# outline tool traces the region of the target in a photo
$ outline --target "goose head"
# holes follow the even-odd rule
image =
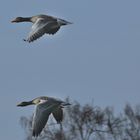
[[[17,17],[10,22],[14,23],[25,22],[30,22],[31,20],[31,18],[29,17],[23,18],[25,17]]]
[[[31,105],[35,104],[31,101],[24,101],[16,105],[19,107],[22,107],[30,105]]]
[[[25,106],[32,105],[37,105],[45,102],[49,99],[46,97],[39,97],[30,101],[24,101],[16,105],[21,107]]]

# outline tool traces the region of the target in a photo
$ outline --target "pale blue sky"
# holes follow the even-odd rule
[[[94,103],[102,107],[112,106],[119,111],[124,107],[124,104],[128,102],[134,105],[138,104],[140,99],[140,18],[140,0],[134,0],[69,0],[20,0],[2,0],[0,3],[0,22],[1,28],[0,32],[1,36],[0,47],[0,112],[1,116],[0,123],[0,139],[19,139],[24,140],[24,132],[19,123],[20,116],[30,116],[33,111],[33,107],[21,108],[17,108],[16,105],[19,101],[25,100],[29,100],[42,95],[54,96],[63,99],[68,96],[73,100],[76,100],[83,104],[94,100]],[[27,35],[31,26],[31,23],[11,24],[9,21],[18,16],[31,16],[37,14],[47,14],[62,18],[74,23],[73,25],[65,26],[54,36],[44,36],[40,39],[30,44],[22,41]]]

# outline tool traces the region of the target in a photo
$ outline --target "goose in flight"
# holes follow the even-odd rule
[[[30,32],[26,40],[25,38],[24,41],[26,41],[30,43],[44,35],[45,33],[48,34],[52,34],[52,35],[56,33],[60,28],[60,27],[65,25],[72,24],[72,23],[62,19],[47,15],[35,15],[37,16],[27,17],[18,17],[11,21],[12,23],[27,22],[32,22],[33,24]]]
[[[17,106],[22,107],[30,105],[36,105],[36,108],[33,116],[32,125],[32,136],[37,137],[41,132],[45,126],[48,120],[50,114],[52,114],[55,119],[58,122],[56,123],[61,123],[63,119],[63,112],[62,108],[65,106],[70,105],[70,104],[61,100],[54,98],[45,96],[41,96],[41,97],[36,98],[30,101],[25,101],[18,104]]]

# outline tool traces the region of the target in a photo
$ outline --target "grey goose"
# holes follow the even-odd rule
[[[36,105],[36,108],[33,116],[32,127],[32,136],[37,137],[41,132],[45,126],[47,122],[50,115],[51,113],[55,119],[58,122],[56,123],[61,123],[63,119],[63,108],[68,105],[70,105],[70,103],[65,102],[61,100],[54,98],[45,96],[41,96],[41,97],[36,98],[30,101],[25,101],[18,104],[17,106],[22,107],[30,105]]]
[[[28,22],[32,22],[33,24],[30,32],[26,40],[25,38],[24,41],[26,41],[30,43],[44,35],[45,33],[48,34],[52,34],[52,35],[56,33],[60,28],[60,27],[65,25],[72,24],[72,23],[62,19],[47,15],[35,15],[37,16],[27,17],[18,17],[11,21],[13,23]]]

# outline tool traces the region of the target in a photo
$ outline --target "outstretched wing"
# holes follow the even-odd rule
[[[57,122],[57,123],[61,123],[63,119],[63,111],[61,107],[56,108],[53,112],[52,111],[53,116]]]
[[[47,102],[37,105],[35,113],[34,113],[32,125],[33,130],[32,135],[34,136],[38,136],[41,132],[42,130],[45,126],[48,120],[49,116],[57,106],[56,104],[52,104],[51,102]]]
[[[32,42],[37,39],[44,35],[46,33],[50,32],[52,25],[53,27],[56,23],[56,21],[47,21],[46,19],[42,18],[38,18],[37,20],[33,25],[31,29],[31,32],[29,34],[27,39],[23,41],[26,41],[30,43],[31,42]]]

